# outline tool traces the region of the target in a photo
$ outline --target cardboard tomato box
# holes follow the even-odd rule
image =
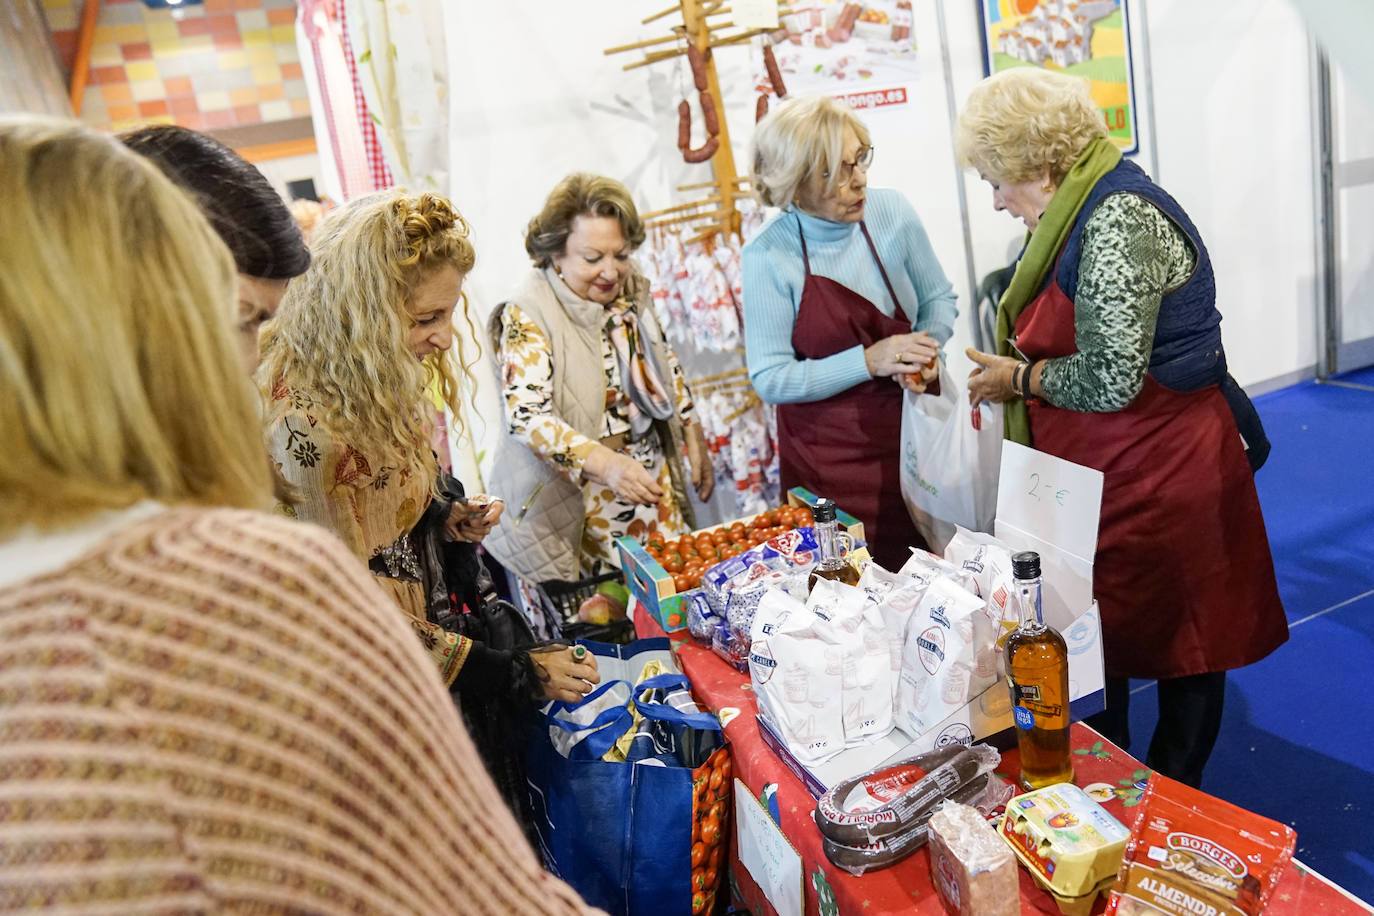
[[[666,571],[634,537],[624,536],[616,540],[622,567],[628,589],[668,633],[686,628],[686,617],[683,605],[684,594],[692,594],[696,589],[681,594],[676,591],[672,574]],[[864,540],[863,525],[857,518],[837,508],[837,520],[842,530],[847,531],[858,543]],[[787,493],[788,506],[814,508],[818,496],[798,486]],[[691,532],[691,536],[728,527],[736,521],[748,523],[754,516],[745,517]]]

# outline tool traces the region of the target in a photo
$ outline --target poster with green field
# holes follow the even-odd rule
[[[985,69],[989,75],[1017,66],[1037,66],[1086,78],[1103,115],[1111,139],[1127,154],[1138,150],[1138,141],[1127,20],[1127,0],[981,0]]]

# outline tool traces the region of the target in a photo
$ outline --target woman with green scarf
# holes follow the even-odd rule
[[[1128,678],[1158,679],[1160,715],[1145,762],[1153,769],[1197,787],[1220,728],[1227,670],[1259,661],[1286,640],[1288,632],[1252,473],[1269,447],[1252,407],[1226,370],[1211,261],[1198,231],[1180,205],[1111,145],[1085,80],[1032,67],[997,73],[974,88],[958,122],[955,142],[962,166],[975,168],[993,189],[994,207],[1022,220],[1030,234],[997,317],[997,354],[967,351],[977,365],[968,382],[972,400],[1006,403],[1007,437],[1105,474],[1093,587],[1101,609],[1108,708],[1089,722],[1123,749],[1129,746]]]

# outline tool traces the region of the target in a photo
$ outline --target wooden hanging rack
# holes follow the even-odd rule
[[[724,0],[680,0],[676,4],[645,17],[641,22],[646,25],[676,13],[681,14],[681,23],[672,25],[667,35],[604,49],[606,55],[635,51],[642,51],[642,59],[625,64],[622,69],[629,70],[686,55],[689,47],[703,57],[706,88],[701,92],[709,94],[718,115],[717,147],[710,160],[714,180],[680,186],[679,191],[713,189],[714,193],[695,201],[643,214],[648,225],[702,224],[702,231],[688,242],[708,240],[717,234],[728,236],[741,230],[741,216],[734,202],[750,195],[740,187],[749,180],[737,173],[724,114],[724,102],[711,49],[744,43],[767,31],[763,29],[743,29],[728,35],[729,30],[739,28],[731,21],[717,18],[732,12]],[[780,2],[779,16],[792,11]],[[675,47],[657,48],[670,43]]]

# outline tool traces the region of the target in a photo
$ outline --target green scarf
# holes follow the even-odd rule
[[[1017,266],[1011,282],[999,303],[996,319],[997,354],[1005,356],[1013,355],[1010,340],[1017,317],[1038,293],[1075,223],[1086,198],[1099,179],[1117,166],[1122,157],[1118,148],[1105,138],[1097,138],[1089,144],[1060,184],[1035,229],[1029,234],[1029,242]],[[1014,399],[1004,404],[1005,438],[1027,446],[1031,445],[1028,411],[1024,400]]]

